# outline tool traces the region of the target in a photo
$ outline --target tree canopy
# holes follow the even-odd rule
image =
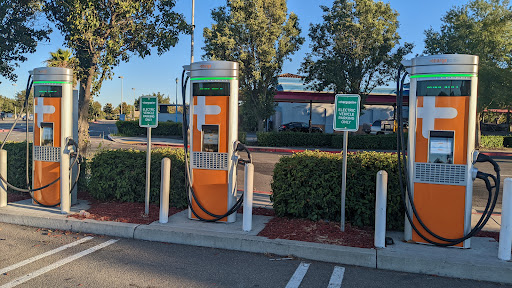
[[[397,67],[404,56],[412,51],[413,45],[408,42],[399,47],[400,36],[397,31],[399,24],[397,18],[399,14],[386,3],[370,0],[335,0],[331,8],[325,6],[321,6],[324,13],[322,23],[310,25],[309,36],[312,42],[311,49],[301,66],[301,72],[305,74],[305,82],[312,89],[317,91],[330,90],[336,93],[346,93],[361,94],[363,103],[366,95],[378,85],[382,85],[393,79]]]
[[[143,58],[151,54],[154,48],[160,54],[164,53],[177,44],[179,34],[190,30],[182,14],[174,12],[175,0],[45,0],[45,10],[48,17],[62,33],[65,39],[65,44],[73,53],[79,62],[78,77],[80,81],[79,102],[79,145],[84,152],[88,141],[88,120],[89,104],[93,94],[99,91],[104,80],[112,78],[113,74],[112,68],[123,62],[127,62],[134,55]]]
[[[479,109],[508,107],[512,104],[512,89],[510,79],[512,79],[512,11],[508,0],[474,0],[464,5],[452,8],[441,18],[444,23],[438,32],[431,28],[425,31],[425,54],[467,54],[478,55],[480,59],[479,74],[479,98],[478,103]]]
[[[35,52],[38,41],[48,39],[48,34],[52,31],[46,27],[38,27],[34,24],[37,19],[37,14],[41,11],[39,1],[33,0],[2,0],[0,3],[0,40],[0,75],[12,81],[16,81],[18,76],[14,74],[14,69],[20,65],[18,64],[27,60],[25,54]]]
[[[244,121],[250,121],[253,127],[257,126],[260,131],[263,127],[263,120],[271,116],[274,112],[274,96],[277,83],[277,76],[281,73],[283,62],[296,52],[304,42],[304,38],[300,36],[301,30],[299,26],[297,14],[287,12],[286,0],[227,0],[225,6],[218,7],[211,12],[214,23],[210,28],[205,28],[203,32],[205,43],[203,60],[218,60],[235,61],[240,64],[239,84],[240,88],[240,98],[243,102],[241,115]]]

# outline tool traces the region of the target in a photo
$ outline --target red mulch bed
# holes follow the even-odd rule
[[[353,227],[349,224],[345,224],[345,231],[341,232],[339,223],[320,221],[317,222],[304,219],[293,219],[276,217],[269,221],[265,227],[258,235],[272,239],[284,239],[338,245],[365,248],[374,248],[373,244],[374,232],[372,228],[359,228]]]
[[[474,236],[477,237],[483,237],[494,238],[495,240],[495,241],[499,242],[499,232],[481,231]]]
[[[30,194],[26,193],[13,193],[9,192],[8,191],[7,196],[8,203],[13,202],[15,202],[23,200],[30,199]]]
[[[159,218],[159,205],[155,204],[150,204],[149,215],[144,215],[145,207],[145,203],[117,202],[101,202],[91,197],[88,193],[82,192],[77,196],[81,199],[87,200],[90,204],[90,208],[85,213],[69,215],[68,217],[72,217],[78,219],[90,219],[102,221],[109,221],[139,224],[149,224],[158,220]],[[173,215],[184,210],[173,207],[170,207],[169,212],[169,216]]]

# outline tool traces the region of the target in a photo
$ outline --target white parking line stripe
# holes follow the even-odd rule
[[[344,275],[345,269],[344,267],[336,266],[335,266],[328,285],[328,288],[340,288],[342,284],[343,277]]]
[[[0,286],[0,288],[11,288],[28,281],[32,279],[50,271],[64,265],[80,258],[112,244],[119,240],[110,240],[96,246],[90,248],[81,252],[58,261],[52,264],[38,270],[16,279],[4,285]]]
[[[285,288],[295,288],[299,287],[303,279],[309,268],[310,264],[308,263],[301,262],[295,272],[292,276]]]
[[[93,237],[86,237],[71,243],[65,245],[55,249],[36,256],[32,257],[28,259],[4,268],[0,269],[0,275],[28,264],[43,258],[59,252],[71,247],[78,245],[87,241],[93,239]]]

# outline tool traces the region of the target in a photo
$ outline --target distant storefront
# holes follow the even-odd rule
[[[268,130],[277,130],[280,125],[291,122],[303,122],[307,123],[311,120],[312,126],[320,127],[327,133],[333,133],[334,96],[334,92],[319,92],[307,90],[306,89],[301,76],[288,73],[279,75],[277,91],[275,97],[275,102],[277,103],[276,112],[268,121]],[[380,87],[373,90],[367,98],[360,119],[360,128],[371,124],[377,120],[385,120],[394,118],[396,106],[396,89],[388,87]],[[408,90],[406,90],[404,100],[406,105],[408,100]],[[408,108],[404,106],[404,116],[407,117],[408,113]]]

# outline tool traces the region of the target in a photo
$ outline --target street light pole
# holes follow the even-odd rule
[[[117,77],[121,79],[121,98],[120,113],[120,119],[122,114],[123,114],[122,112],[123,96],[123,81],[124,77],[123,76],[119,76]]]
[[[14,88],[14,99],[16,99],[17,88],[17,84],[15,83],[12,84],[12,85]],[[14,106],[15,111],[14,115],[14,119],[18,118],[17,117],[17,110],[16,112],[17,108],[15,104]]]
[[[133,94],[134,103],[133,101],[134,104],[133,105],[133,111],[132,118],[135,119],[135,88],[132,88]]]
[[[178,78],[174,79],[176,80],[176,93],[175,108],[175,120],[176,124],[178,122],[177,120],[178,104],[177,106],[178,96]]]
[[[194,61],[194,38],[195,22],[194,18],[195,12],[195,0],[192,0],[192,17],[191,24],[192,28],[191,33],[191,63],[195,62]]]

